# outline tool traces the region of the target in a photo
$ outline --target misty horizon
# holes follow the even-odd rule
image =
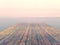
[[[60,29],[60,18],[58,17],[55,18],[51,17],[52,18],[44,17],[38,17],[34,18],[30,17],[24,17],[26,18],[22,17],[20,18],[0,18],[0,31],[6,28],[11,26],[12,25],[19,23],[45,23],[55,28]]]

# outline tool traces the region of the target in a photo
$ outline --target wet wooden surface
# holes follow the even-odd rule
[[[0,33],[0,45],[60,45],[60,43],[54,36],[50,34],[46,28],[46,26],[45,25],[37,24],[18,24],[14,27],[13,25],[14,28],[9,30],[12,30],[11,33],[8,34],[6,31],[7,34],[2,36]],[[3,34],[5,34],[4,32]],[[53,31],[53,33],[54,33],[54,32]],[[60,33],[59,32],[59,34],[60,34]]]

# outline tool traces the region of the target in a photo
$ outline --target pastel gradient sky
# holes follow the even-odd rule
[[[0,18],[3,17],[60,17],[60,0],[0,0]]]

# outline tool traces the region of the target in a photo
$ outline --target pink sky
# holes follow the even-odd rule
[[[45,9],[35,8],[31,8],[25,9],[27,8],[24,8],[20,9],[0,9],[0,17],[60,17],[60,9]]]
[[[60,0],[55,1],[57,0],[49,0],[51,1],[45,0],[0,0],[0,17],[60,17]]]

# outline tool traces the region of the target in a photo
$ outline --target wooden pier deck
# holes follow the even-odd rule
[[[14,26],[10,27],[4,31],[0,32],[0,45],[60,45],[60,39],[59,41],[60,38],[60,34],[59,36],[60,32],[60,31],[58,31],[53,28],[46,25],[38,24],[18,24],[16,25],[12,25]]]

